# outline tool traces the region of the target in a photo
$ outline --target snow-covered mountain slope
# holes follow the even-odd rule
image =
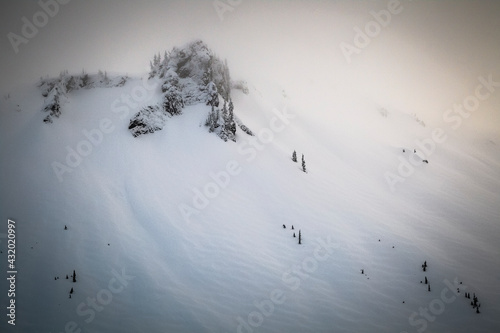
[[[128,130],[130,117],[145,107],[161,102],[163,95],[151,80],[130,77],[122,87],[82,89],[69,93],[64,112],[53,124],[44,124],[40,107],[45,102],[37,86],[25,86],[1,101],[1,221],[16,220],[17,260],[16,327],[0,321],[1,332],[470,332],[496,332],[500,326],[499,206],[500,202],[500,137],[476,134],[472,141],[466,133],[446,128],[436,136],[436,127],[417,121],[416,117],[372,103],[353,98],[327,118],[319,119],[314,112],[301,108],[276,85],[266,82],[249,82],[248,95],[234,89],[232,96],[236,114],[255,133],[254,137],[237,130],[237,140],[224,142],[208,131],[204,124],[211,107],[203,103],[186,106],[181,115],[168,119],[162,131],[134,138]],[[478,295],[481,314],[476,314],[464,292]],[[6,271],[7,241],[1,238],[1,268]],[[9,284],[1,279],[2,301]],[[305,158],[307,174],[302,171],[301,156]],[[66,277],[76,271],[77,283]],[[299,162],[290,159],[295,149]],[[423,282],[427,276],[432,291]],[[302,244],[297,244],[300,229]]]

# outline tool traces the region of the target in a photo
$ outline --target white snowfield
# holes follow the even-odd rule
[[[185,107],[181,115],[169,118],[162,130],[134,138],[127,128],[130,118],[142,108],[161,102],[160,86],[139,92],[140,87],[151,87],[155,81],[132,77],[122,87],[82,89],[69,93],[61,115],[51,124],[42,123],[44,100],[35,84],[23,87],[0,100],[1,170],[0,210],[2,215],[1,233],[6,233],[6,219],[16,220],[17,254],[16,326],[9,325],[3,300],[0,332],[371,332],[499,332],[500,326],[500,136],[496,133],[470,133],[446,123],[437,126],[395,109],[346,95],[342,105],[332,104],[331,110],[308,109],[271,83],[249,82],[249,93],[232,89],[235,113],[256,135],[251,137],[238,128],[235,142],[222,140],[204,126],[210,107],[202,103]],[[0,238],[2,270],[7,271],[7,238]],[[481,313],[476,314],[465,292],[477,295]],[[7,279],[0,279],[1,300],[6,299]],[[76,270],[76,284],[65,277]],[[306,174],[301,169],[302,153],[306,163]],[[290,160],[295,149],[299,162]],[[297,244],[300,229],[302,244]],[[328,111],[329,117],[317,116]]]

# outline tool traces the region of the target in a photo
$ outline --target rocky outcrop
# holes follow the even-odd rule
[[[251,131],[239,121],[235,120],[233,104],[231,98],[231,87],[234,86],[248,94],[248,89],[244,81],[239,81],[235,84],[232,84],[227,62],[220,59],[199,39],[180,48],[175,47],[169,52],[165,52],[162,58],[161,54],[155,55],[150,64],[149,80],[155,78],[162,80],[162,104],[146,107],[133,116],[129,124],[129,129],[134,137],[162,129],[169,117],[181,114],[184,106],[203,103],[211,107],[205,123],[211,133],[212,131],[225,141],[229,140],[236,141],[237,122],[244,132],[251,135]]]

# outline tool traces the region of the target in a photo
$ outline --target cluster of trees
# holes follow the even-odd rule
[[[234,106],[231,96],[231,90],[232,84],[227,61],[223,61],[210,50],[200,39],[188,44],[182,48],[173,47],[169,52],[165,51],[163,56],[159,53],[154,55],[150,63],[149,79],[160,79],[162,83],[161,89],[163,94],[161,105],[145,107],[134,116],[130,122],[129,129],[134,136],[157,131],[162,129],[168,117],[181,114],[184,106],[205,103],[210,107],[205,123],[211,133],[215,133],[225,141],[236,141],[236,133],[238,125],[248,135],[254,134],[234,116]]]
[[[303,172],[307,173],[306,165],[305,160],[304,154],[302,154],[302,158],[301,167]],[[295,149],[292,154],[292,160],[293,162],[297,162],[297,155]]]
[[[150,79],[156,76],[162,78],[164,77],[167,66],[168,65],[170,52],[164,51],[164,55],[162,60],[160,53],[154,55],[153,59],[150,63],[150,67],[149,78]]]
[[[42,90],[42,97],[48,97],[53,90],[57,88],[60,92],[65,94],[78,89],[100,87],[117,87],[122,86],[127,82],[128,78],[127,76],[110,77],[106,71],[99,70],[97,74],[89,74],[84,70],[79,74],[69,74],[68,70],[64,70],[60,72],[59,76],[55,78],[41,77],[37,86]]]
[[[234,106],[230,95],[231,91],[231,81],[227,61],[221,63],[215,60],[214,56],[210,56],[209,65],[203,75],[203,83],[207,92],[207,99],[206,104],[212,107],[206,119],[205,126],[209,127],[209,132],[215,132],[219,137],[225,141],[236,141],[236,131],[237,127],[234,117]],[[222,109],[219,109],[220,101],[222,97]],[[219,77],[217,80],[215,76]]]
[[[298,239],[298,244],[301,245],[302,243],[302,239],[301,230],[299,230]],[[296,238],[296,235],[294,231],[293,234],[293,238]],[[283,225],[283,229],[286,229],[286,225],[284,223]],[[294,230],[294,226],[292,224],[291,229]]]
[[[76,272],[77,271],[73,270],[73,274],[71,275],[72,279],[72,282],[75,283],[77,282],[76,277]],[[69,298],[71,298],[71,296],[74,292],[73,286],[69,292]],[[69,280],[69,276],[70,277],[67,273],[66,275],[66,280]],[[59,280],[59,276],[58,278],[57,276],[53,279],[58,280]]]
[[[109,77],[106,71],[99,70],[97,74],[90,75],[83,69],[81,74],[70,75],[67,70],[63,70],[57,78],[40,78],[38,86],[42,91],[42,96],[45,97],[45,101],[42,111],[49,114],[42,120],[46,123],[52,123],[54,118],[58,118],[61,114],[61,106],[66,95],[72,91],[84,88],[103,87],[116,87],[123,86],[129,78],[127,76],[113,77]]]
[[[163,98],[162,106],[164,111],[171,115],[177,115],[181,113],[184,106],[202,102],[212,106],[205,123],[210,132],[215,132],[223,141],[236,140],[236,123],[234,117],[234,106],[230,96],[231,90],[231,81],[227,61],[222,61],[199,39],[180,49],[175,47],[169,52],[165,51],[163,56],[155,54],[150,64],[149,79],[156,77],[163,80],[162,88]]]
[[[154,55],[153,60],[150,61],[150,66],[149,79],[156,77],[163,79],[165,83],[175,86],[179,84],[179,79],[189,78],[198,83],[201,94],[209,98],[212,98],[209,86],[212,81],[221,97],[229,103],[231,88],[231,80],[227,60],[223,61],[212,52],[204,42],[197,40],[180,49],[175,47],[169,52],[165,51],[163,57],[159,53]],[[189,96],[189,98],[197,99],[197,96]]]
[[[210,104],[211,106],[211,110],[209,113],[205,123],[205,126],[209,127],[209,132],[215,132],[219,137],[225,141],[231,140],[232,141],[236,141],[236,124],[234,118],[234,108],[231,98],[228,103],[224,99],[222,110],[214,106],[214,104]]]
[[[471,303],[470,303],[472,307],[476,309],[476,313],[480,313],[479,309],[480,307],[481,306],[475,293],[473,293],[473,295]],[[471,299],[470,293],[465,293],[465,297],[469,299]]]

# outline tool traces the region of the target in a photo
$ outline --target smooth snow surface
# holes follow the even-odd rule
[[[318,117],[318,111],[301,107],[277,85],[249,81],[249,95],[232,90],[236,114],[256,135],[250,136],[237,129],[237,142],[223,142],[203,125],[210,108],[202,104],[186,107],[180,116],[169,118],[162,131],[134,138],[127,129],[129,118],[141,108],[161,100],[160,89],[153,90],[132,108],[117,100],[144,84],[140,78],[131,78],[123,87],[83,89],[70,93],[62,114],[53,124],[42,124],[43,97],[33,84],[0,101],[2,233],[8,217],[17,222],[17,326],[8,325],[2,312],[0,332],[164,332],[497,332],[500,328],[500,136],[441,127],[446,139],[427,155],[417,142],[431,139],[436,126],[419,123],[415,116],[348,95],[328,118]],[[391,188],[385,177],[390,173],[397,177],[401,159],[419,161],[425,158],[430,162],[413,166],[414,171]],[[87,154],[59,180],[53,169],[53,161],[66,165],[67,154],[79,148]],[[96,144],[85,145],[86,134],[104,125],[107,131]],[[464,295],[465,291],[478,295],[481,313],[477,315]],[[1,267],[5,272],[7,242],[1,238]],[[0,282],[2,298],[8,287],[5,277]],[[76,269],[77,283],[64,279]],[[301,156],[305,156],[307,173],[301,172]],[[301,230],[303,245],[291,235]],[[296,150],[299,162],[291,162],[292,151]],[[427,276],[432,290],[420,282]],[[459,295],[451,286],[461,282]],[[196,193],[208,191],[205,201]],[[189,208],[189,220],[180,212]],[[425,260],[429,268],[424,273],[421,266]],[[123,281],[115,277],[122,274],[130,277]],[[67,297],[72,286],[76,293]]]

